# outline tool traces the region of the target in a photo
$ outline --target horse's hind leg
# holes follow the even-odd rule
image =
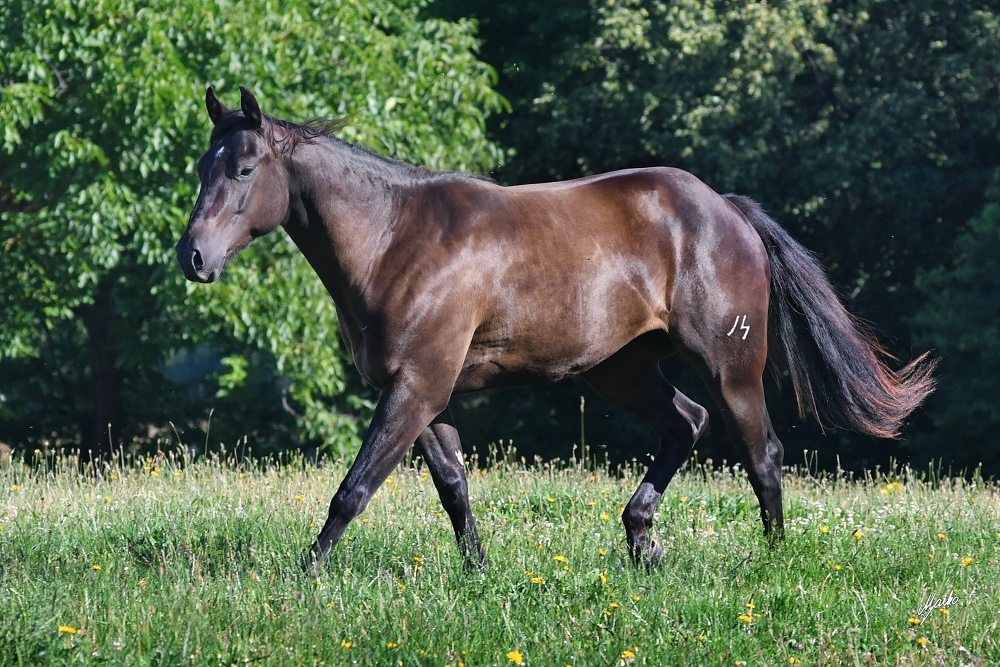
[[[718,375],[709,379],[708,384],[719,404],[728,430],[746,470],[751,484],[760,504],[761,514],[765,535],[779,540],[783,534],[783,522],[781,476],[783,448],[774,432],[765,404],[761,372],[755,372],[740,364],[732,363]]]
[[[422,432],[417,441],[417,445],[425,460],[444,507],[451,520],[459,546],[469,566],[481,566],[485,564],[485,553],[481,544],[469,500],[462,446],[450,409],[446,409]]]
[[[765,404],[762,376],[766,362],[766,301],[745,307],[753,315],[737,318],[738,323],[752,323],[747,332],[747,337],[725,334],[724,326],[722,335],[706,336],[699,332],[710,330],[709,323],[702,323],[697,327],[689,327],[685,321],[679,322],[672,337],[682,354],[695,368],[712,393],[720,409],[729,434],[748,475],[751,484],[760,504],[765,534],[780,538],[783,527],[781,476],[783,448],[775,434]],[[734,320],[727,315],[718,319],[727,325]],[[698,346],[685,346],[687,340],[697,340]],[[697,334],[684,336],[693,329]]]
[[[582,376],[596,391],[613,404],[639,417],[652,427],[659,438],[659,448],[638,488],[627,505],[622,517],[630,554],[635,564],[656,565],[662,558],[662,548],[648,536],[655,510],[666,487],[708,424],[708,412],[675,388],[665,379],[658,367],[658,357],[662,356],[634,345],[628,346]]]

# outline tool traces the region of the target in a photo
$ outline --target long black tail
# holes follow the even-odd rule
[[[838,299],[824,271],[813,254],[793,239],[751,199],[736,195],[724,195],[742,211],[765,244],[771,265],[771,298],[769,310],[769,363],[775,371],[787,369],[790,373],[801,416],[809,406],[820,424],[844,427],[878,437],[898,437],[902,422],[934,389],[932,374],[937,362],[929,359],[926,353],[895,372],[882,360],[892,358]]]

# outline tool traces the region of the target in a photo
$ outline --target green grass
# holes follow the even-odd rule
[[[1000,665],[1000,490],[997,486],[949,480],[926,484],[905,471],[900,478],[859,481],[790,471],[785,475],[786,542],[770,550],[761,535],[757,504],[742,473],[691,466],[674,480],[661,504],[654,529],[666,551],[664,566],[651,574],[630,565],[619,515],[639,477],[632,471],[616,477],[571,466],[498,464],[470,476],[473,501],[491,562],[485,572],[466,572],[432,484],[417,468],[400,468],[348,530],[319,579],[299,573],[299,561],[326,515],[328,501],[347,467],[343,464],[258,469],[211,460],[185,465],[169,456],[80,476],[62,461],[40,471],[11,463],[0,472],[0,664],[395,665],[512,665],[519,652],[526,665],[767,665],[810,664]],[[918,626],[911,621],[926,600],[954,597],[945,614],[935,607]]]

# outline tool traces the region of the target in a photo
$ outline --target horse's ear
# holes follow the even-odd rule
[[[220,118],[229,113],[230,110],[218,99],[214,91],[213,87],[209,86],[206,92],[206,107],[213,124],[217,124]]]
[[[245,117],[250,120],[255,128],[260,128],[262,124],[262,114],[258,104],[254,96],[249,89],[242,85],[240,86],[241,96],[241,108]]]

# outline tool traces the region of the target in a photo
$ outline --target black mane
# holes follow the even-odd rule
[[[283,154],[290,154],[300,145],[314,143],[318,140],[329,140],[345,147],[355,154],[373,159],[384,165],[403,170],[411,176],[419,178],[438,177],[479,180],[494,183],[494,179],[486,175],[472,174],[457,171],[437,170],[412,164],[385,156],[369,149],[344,140],[336,135],[339,131],[351,124],[356,114],[334,117],[317,117],[300,123],[265,115],[268,122],[255,131],[263,136]],[[241,110],[237,109],[220,119],[213,129],[210,138],[210,145],[231,130],[245,122],[245,118]],[[284,136],[280,140],[275,138],[274,127],[284,129]]]

